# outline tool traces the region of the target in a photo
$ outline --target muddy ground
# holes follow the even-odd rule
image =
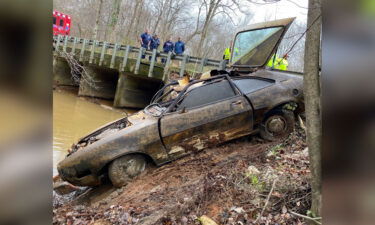
[[[197,219],[204,214],[219,224],[305,224],[302,218],[294,215],[297,213],[306,215],[307,211],[310,207],[309,164],[304,132],[300,127],[286,139],[275,142],[265,142],[256,136],[239,139],[214,148],[207,149],[201,152],[160,167],[150,167],[130,184],[120,189],[115,189],[110,184],[92,189],[83,189],[67,196],[60,196],[54,193],[53,224],[154,224],[201,224]]]

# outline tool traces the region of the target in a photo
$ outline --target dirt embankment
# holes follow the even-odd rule
[[[306,214],[310,206],[310,188],[308,184],[310,173],[308,169],[309,163],[304,134],[300,128],[287,139],[279,142],[266,143],[256,138],[245,138],[189,156],[158,168],[149,168],[140,176],[127,186],[117,190],[109,185],[93,189],[83,190],[79,193],[73,193],[67,197],[61,197],[54,194],[54,224],[169,224],[200,224],[196,218],[205,215],[211,218],[219,224],[284,224],[303,224],[303,220],[292,213]]]

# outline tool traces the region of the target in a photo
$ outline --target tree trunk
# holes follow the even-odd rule
[[[113,27],[117,24],[120,10],[120,8],[122,0],[114,0],[113,3],[113,7],[112,11],[111,20],[110,26]]]
[[[306,116],[307,138],[307,142],[309,150],[310,164],[310,168],[312,176],[311,182],[312,194],[312,203],[311,210],[314,216],[321,216],[321,158],[322,136],[321,109],[320,78],[319,69],[321,26],[321,0],[309,0],[309,5],[307,27],[310,28],[306,35],[305,54],[304,63],[305,61],[304,90]]]
[[[210,2],[208,6],[207,4],[208,11],[206,12],[206,16],[200,39],[197,49],[197,51],[196,55],[200,56],[201,58],[203,55],[203,50],[205,39],[206,39],[209,26],[210,26],[213,19],[216,14],[219,4],[222,1],[220,0],[210,0]]]
[[[159,24],[164,12],[166,9],[165,10],[167,3],[167,1],[162,0],[161,4],[163,4],[160,7],[160,11],[158,13],[157,19],[154,25],[152,32],[152,34],[156,33],[157,28]]]
[[[82,36],[82,31],[81,26],[79,22],[77,22],[78,31],[79,33],[78,37],[82,37],[83,35]]]
[[[143,19],[145,19],[146,18],[142,18],[144,7],[144,5],[143,0],[137,0],[141,3],[140,4],[138,11],[136,15],[135,28],[133,31],[133,33],[136,37],[137,40],[139,33],[140,32],[138,31],[143,32],[144,29],[147,28],[149,29],[149,27],[145,27],[142,29],[140,28],[140,24]],[[146,24],[150,24],[148,23],[146,22]]]
[[[101,13],[103,2],[103,0],[99,0],[99,5],[98,5],[96,18],[94,30],[93,36],[93,40],[96,40],[98,35],[99,24],[100,20]]]
[[[108,35],[109,26],[110,22],[110,17],[107,17],[106,25],[104,33],[104,41],[108,41],[107,35]]]
[[[113,0],[112,5],[111,14],[112,15],[108,16],[107,25],[105,31],[105,40],[108,40],[107,38],[108,30],[109,32],[109,39],[111,41],[117,41],[116,39],[112,37],[115,32],[116,26],[117,25],[120,11],[120,7],[122,2],[122,0]]]
[[[128,43],[131,39],[130,36],[132,31],[134,22],[136,18],[139,6],[141,2],[137,0],[135,4],[134,10],[132,15],[130,23],[125,36],[125,40],[127,40],[124,42]]]

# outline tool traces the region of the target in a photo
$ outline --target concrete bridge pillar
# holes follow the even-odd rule
[[[114,106],[117,107],[138,108],[142,108],[149,104],[153,96],[162,86],[162,81],[158,79],[150,79],[149,77],[145,77],[133,75],[131,73],[121,72],[119,75],[114,102]]]
[[[53,81],[55,85],[61,85],[74,86],[78,86],[78,83],[75,83],[72,77],[71,73],[71,69],[68,63],[64,58],[57,56],[53,56]]]
[[[118,76],[118,71],[113,69],[106,68],[102,68],[97,66],[91,65],[85,65],[85,69],[86,73],[82,73],[81,77],[79,90],[78,95],[81,96],[85,96],[101,98],[106,99],[113,99],[115,95]]]

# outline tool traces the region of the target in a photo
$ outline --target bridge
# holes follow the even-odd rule
[[[127,45],[117,44],[68,36],[57,35],[53,37],[53,68],[54,84],[59,85],[79,86],[78,96],[87,96],[113,100],[113,106],[118,107],[141,108],[147,105],[156,91],[162,86],[162,84],[168,81],[170,73],[177,73],[180,77],[187,73],[191,75],[203,72],[210,69],[226,69],[226,62],[204,58],[195,57],[187,55],[175,55],[171,52],[167,53],[159,52],[155,49],[152,51],[139,47]],[[161,58],[165,59],[165,63],[158,62]],[[73,76],[73,74],[78,72],[77,77]],[[145,58],[141,59],[144,54]]]

